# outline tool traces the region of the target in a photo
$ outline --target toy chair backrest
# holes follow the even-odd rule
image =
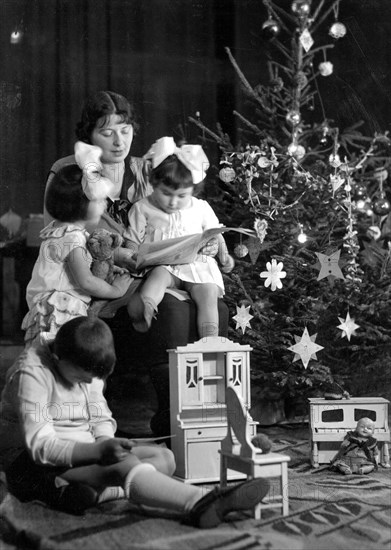
[[[227,411],[228,433],[224,441],[229,440],[234,448],[231,430],[239,443],[240,447],[239,455],[243,457],[253,457],[256,453],[256,449],[249,440],[249,431],[247,411],[243,401],[236,391],[231,385],[226,388],[226,403]],[[222,449],[226,446],[222,444]],[[235,452],[232,448],[230,452]]]

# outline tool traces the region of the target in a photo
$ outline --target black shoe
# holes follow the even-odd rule
[[[185,517],[183,523],[197,527],[204,528],[211,528],[215,527],[225,520],[226,517],[230,512],[253,509],[268,493],[270,488],[270,484],[268,480],[264,478],[256,478],[236,485],[232,487],[222,488],[217,487],[199,500]]]
[[[96,505],[98,496],[97,491],[88,485],[79,483],[72,483],[58,489],[58,494],[54,500],[54,501],[49,504],[54,508],[61,511],[76,515],[80,515],[84,514],[85,510]]]

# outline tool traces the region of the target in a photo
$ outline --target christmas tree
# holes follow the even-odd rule
[[[231,274],[225,276],[226,298],[232,318],[230,338],[252,346],[252,386],[254,395],[298,398],[324,394],[327,389],[342,394],[343,389],[355,396],[375,395],[389,397],[391,333],[391,321],[389,313],[391,273],[391,229],[389,220],[390,204],[386,186],[390,161],[390,140],[386,132],[368,136],[360,132],[361,122],[353,121],[351,127],[339,128],[326,115],[319,89],[319,79],[332,78],[335,50],[340,47],[347,30],[338,19],[339,1],[331,2],[305,0],[281,1],[263,0],[268,15],[261,30],[269,45],[268,83],[255,85],[249,82],[230,49],[226,48],[228,58],[234,70],[243,95],[242,110],[234,112],[238,123],[238,133],[235,142],[218,123],[216,130],[205,126],[199,116],[190,120],[202,130],[204,139],[217,144],[220,150],[220,163],[216,170],[214,197],[208,197],[224,225],[254,228],[259,238],[227,237],[236,257],[236,267]],[[319,30],[327,27],[327,42],[318,40]]]

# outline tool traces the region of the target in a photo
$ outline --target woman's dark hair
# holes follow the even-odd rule
[[[89,201],[83,191],[81,182],[82,178],[82,170],[76,165],[67,165],[55,173],[48,186],[45,198],[45,206],[51,217],[57,220],[65,222],[73,222],[79,220],[86,220],[88,217],[88,211]]]
[[[176,155],[170,155],[160,164],[155,168],[151,170],[150,177],[150,182],[153,187],[155,187],[162,183],[168,187],[176,190],[182,188],[194,187],[192,175],[189,169],[185,167],[183,163],[178,158]]]
[[[99,120],[102,119],[98,127],[103,127],[107,122],[111,115],[117,115],[121,117],[121,123],[132,124],[135,134],[138,127],[135,118],[134,108],[126,98],[119,94],[109,91],[99,91],[92,95],[85,102],[82,111],[80,120],[77,124],[75,130],[77,138],[82,141],[87,143],[91,143],[91,135],[93,131],[97,126]]]
[[[91,318],[82,316],[73,319],[61,326],[55,338],[53,350],[59,359],[67,360],[99,378],[104,378],[111,374],[114,368],[116,361],[116,357],[112,332],[106,323],[98,318]]]

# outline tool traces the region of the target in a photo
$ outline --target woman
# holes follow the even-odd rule
[[[130,150],[134,135],[138,128],[133,107],[125,97],[110,91],[99,91],[88,98],[83,107],[80,120],[76,127],[76,135],[79,140],[98,146],[103,150],[101,161],[104,167],[103,175],[109,178],[114,184],[114,191],[108,202],[107,212],[102,216],[99,226],[123,234],[128,225],[128,211],[133,203],[151,193],[153,189],[148,181],[149,163],[141,158],[131,157]],[[151,429],[157,436],[168,435],[170,431],[169,402],[169,379],[167,350],[193,342],[198,339],[196,320],[196,307],[188,295],[176,296],[167,293],[160,305],[157,319],[153,320],[152,327],[148,334],[137,333],[133,328],[126,308],[122,306],[111,319],[102,310],[100,316],[104,318],[114,333],[117,358],[116,379],[122,373],[129,372],[129,362],[134,370],[148,370],[157,395],[158,410],[151,421]],[[219,335],[226,337],[228,329],[228,308],[223,301],[219,299]],[[131,251],[125,248],[119,248],[116,263],[133,271],[135,266]],[[46,185],[47,190],[54,175],[59,169],[68,164],[76,164],[75,157],[71,155],[55,162],[50,171]],[[110,401],[116,382],[111,376],[107,390],[106,398]],[[52,219],[45,211],[45,225]],[[137,280],[130,286],[130,294],[138,284]]]
[[[76,135],[78,140],[101,147],[103,153],[101,159],[104,169],[102,175],[110,179],[113,184],[113,191],[108,200],[107,212],[103,214],[100,226],[108,229],[118,231],[121,235],[128,223],[127,214],[132,203],[150,194],[152,190],[147,177],[148,165],[143,159],[131,156],[130,151],[134,135],[138,128],[133,107],[128,100],[119,94],[109,91],[99,91],[87,99],[82,110],[81,118],[76,127]],[[75,157],[72,155],[55,161],[51,169],[47,180],[45,194],[55,173],[65,165],[76,164]],[[124,266],[134,266],[130,262],[130,254],[125,248],[121,248],[116,259],[117,263]],[[45,208],[44,213],[45,226],[51,219]]]

